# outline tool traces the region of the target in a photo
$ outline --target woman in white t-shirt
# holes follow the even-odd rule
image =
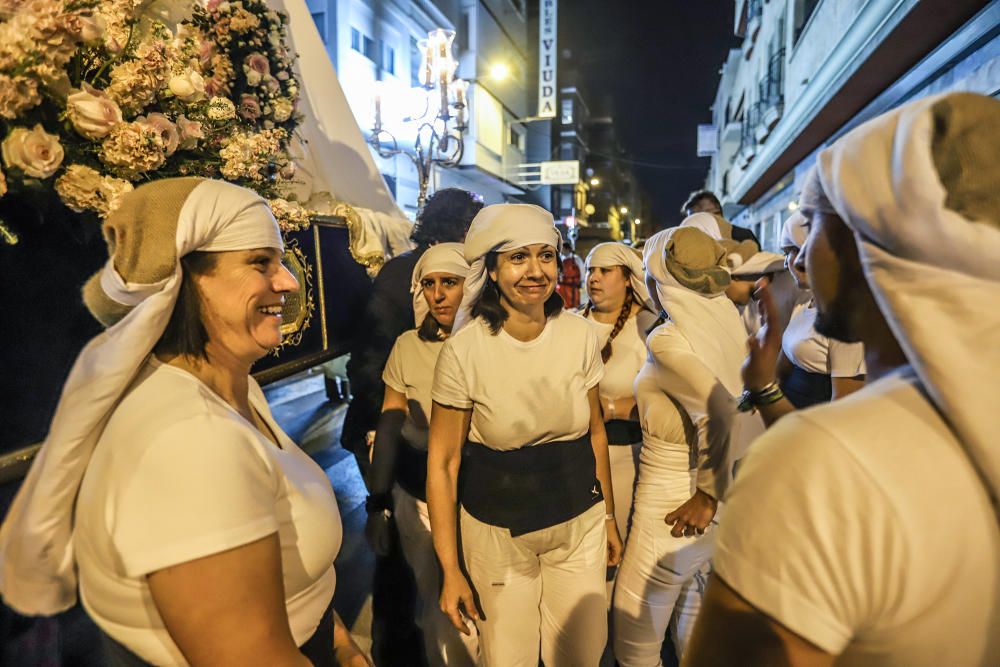
[[[457,628],[468,633],[467,618],[479,627],[482,661],[488,667],[548,664],[596,667],[605,648],[607,632],[605,577],[607,566],[617,564],[621,551],[598,387],[603,371],[596,333],[583,317],[563,310],[557,293],[559,235],[548,212],[534,205],[508,204],[485,207],[472,222],[464,247],[471,267],[454,332],[444,344],[435,371],[428,465],[428,496],[435,549],[443,569],[441,605]],[[468,580],[459,562],[459,523],[462,555]]]
[[[813,302],[804,263],[799,251],[807,236],[806,218],[797,210],[785,221],[780,241],[785,257],[785,264],[803,296],[795,305],[786,327],[763,327],[755,338],[751,339],[748,359],[742,371],[746,390],[744,406],[757,408],[768,426],[789,412],[843,397],[861,388],[865,383],[864,346],[860,343],[845,343],[833,340],[816,332],[814,327],[817,311]],[[772,289],[762,285],[757,291],[758,300],[764,311],[772,307],[779,312]]]
[[[333,564],[342,537],[336,500],[324,472],[284,434],[271,415],[260,388],[249,374],[251,364],[280,343],[283,296],[298,285],[282,264],[282,237],[266,202],[251,191],[221,181],[187,178],[155,181],[131,192],[103,225],[112,259],[84,288],[85,304],[108,329],[82,351],[66,384],[48,438],[4,526],[3,567],[17,575],[4,581],[5,602],[34,613],[51,613],[73,602],[75,569],[83,606],[102,631],[108,665],[368,665],[331,607],[336,580]],[[31,563],[18,560],[37,546],[40,552]],[[72,543],[61,543],[72,522]]]
[[[645,283],[641,258],[637,252],[620,243],[609,242],[596,245],[586,257],[586,273],[589,300],[581,312],[597,332],[605,371],[600,384],[600,397],[608,440],[610,465],[615,495],[616,521],[623,538],[626,539],[642,435],[633,390],[634,379],[646,360],[645,336],[657,322]]]
[[[414,268],[411,286],[417,328],[404,333],[395,341],[382,376],[386,387],[373,450],[366,532],[373,549],[380,556],[390,551],[391,529],[390,520],[394,519],[406,560],[414,572],[419,595],[418,617],[429,667],[475,665],[478,657],[478,640],[475,634],[466,635],[458,632],[438,606],[441,580],[432,542],[426,498],[427,447],[434,369],[443,344],[451,332],[462,297],[465,278],[469,270],[460,243],[439,243],[426,250]]]
[[[630,534],[616,584],[613,607],[614,653],[622,667],[660,664],[660,651],[669,626],[679,657],[693,626],[710,566],[716,512],[728,479],[732,454],[752,427],[750,416],[736,414],[735,397],[740,391],[739,369],[745,353],[745,328],[733,303],[723,294],[730,281],[724,248],[700,228],[684,225],[656,234],[647,241],[644,251],[647,283],[656,304],[668,314],[668,320],[647,336],[648,360],[634,383],[643,440]]]

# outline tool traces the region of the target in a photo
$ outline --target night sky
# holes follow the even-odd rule
[[[719,79],[718,73],[729,50],[740,42],[733,34],[733,0],[563,0],[559,5],[560,67],[576,68],[581,78],[580,87],[594,115],[610,115],[615,119],[618,135],[627,159],[656,166],[634,166],[641,188],[649,197],[655,227],[675,225],[680,219],[678,209],[690,191],[702,187],[710,159],[696,157],[696,124],[711,122],[710,109]],[[564,58],[567,49],[571,51],[571,59]]]

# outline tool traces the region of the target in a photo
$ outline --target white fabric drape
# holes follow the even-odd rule
[[[302,89],[298,109],[305,117],[297,132],[302,141],[294,142],[293,151],[298,166],[297,179],[305,182],[299,194],[301,201],[307,201],[312,194],[326,191],[356,207],[362,207],[397,218],[405,218],[388,189],[376,165],[360,128],[349,106],[332,63],[307,6],[303,0],[269,0],[269,6],[288,15],[289,49],[298,55],[296,66]]]
[[[120,278],[109,259],[100,284],[113,286],[108,295],[121,303],[135,306],[123,319],[90,341],[79,354],[64,386],[48,434],[12,504],[0,532],[0,590],[7,605],[28,615],[51,615],[71,607],[76,601],[76,577],[72,539],[72,514],[77,492],[94,448],[115,405],[165,330],[180,289],[182,273],[179,258],[173,275],[153,286],[130,284]],[[176,258],[195,250],[219,251],[268,247],[282,249],[281,234],[266,202],[253,192],[225,182],[207,180],[194,188],[181,209],[175,238]]]
[[[868,283],[883,314],[930,397],[947,420],[978,469],[996,505],[1000,489],[1000,447],[997,440],[1000,356],[1000,220],[971,220],[946,207],[947,193],[934,160],[936,134],[949,129],[936,127],[935,105],[950,103],[959,115],[963,103],[972,104],[971,95],[933,97],[919,100],[863,124],[820,153],[816,167],[822,189],[841,218],[854,232]],[[990,101],[994,108],[976,121],[975,130],[994,137],[1000,132],[1000,102]],[[990,165],[962,164],[963,178],[986,178],[976,170]]]

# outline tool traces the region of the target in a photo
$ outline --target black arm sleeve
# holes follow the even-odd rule
[[[405,417],[405,410],[393,409],[382,412],[379,418],[376,430],[370,479],[370,489],[372,495],[387,494],[391,491],[395,480],[396,463],[402,440],[401,431]]]

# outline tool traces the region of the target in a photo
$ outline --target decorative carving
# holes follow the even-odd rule
[[[277,357],[285,347],[300,345],[305,330],[310,326],[315,307],[313,270],[299,246],[297,239],[287,240],[282,261],[299,283],[298,291],[286,294],[282,317],[281,332],[283,336],[282,343],[270,352]]]

